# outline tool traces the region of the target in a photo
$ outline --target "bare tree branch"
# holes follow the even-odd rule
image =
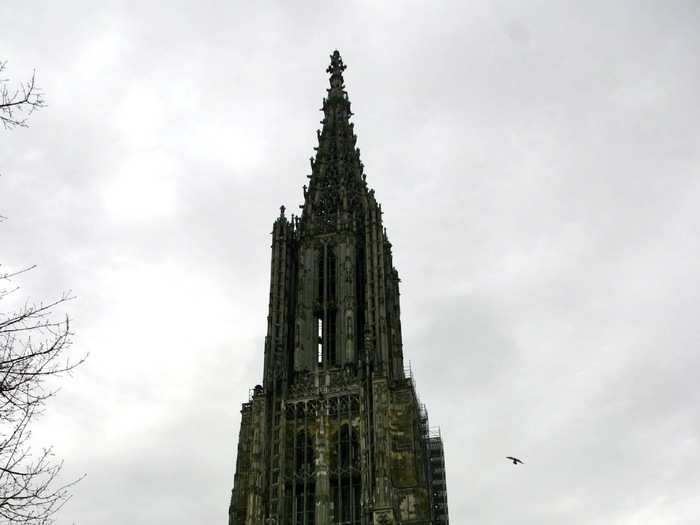
[[[0,119],[5,129],[11,129],[17,127],[27,127],[27,120],[32,113],[46,105],[44,100],[42,91],[36,86],[36,71],[33,71],[31,78],[27,81],[21,82],[14,87],[10,87],[8,78],[0,77]],[[4,75],[6,67],[6,62],[0,62],[0,75]]]
[[[69,292],[52,301],[35,303],[27,302],[16,310],[6,312],[0,307],[0,524],[48,525],[53,522],[53,516],[70,498],[69,489],[82,478],[66,483],[60,482],[59,477],[63,462],[56,460],[51,448],[45,448],[38,452],[32,446],[30,425],[43,411],[46,401],[57,393],[58,388],[54,380],[70,373],[85,360],[87,355],[75,360],[69,357],[72,335],[69,316],[56,317],[56,310],[74,298]],[[0,77],[0,119],[5,129],[27,126],[27,120],[31,113],[45,105],[41,92],[36,85],[36,76],[34,72],[30,80],[10,89],[8,79]],[[0,273],[0,302],[20,290],[13,280],[36,266],[31,266],[18,270]],[[6,63],[0,61],[0,76],[5,71]]]
[[[67,293],[48,303],[26,304],[16,311],[9,313],[0,313],[0,523],[43,525],[51,523],[52,517],[69,498],[69,488],[79,480],[64,484],[57,484],[57,478],[63,463],[55,461],[51,447],[37,455],[33,454],[30,444],[31,433],[29,429],[31,421],[43,411],[45,401],[56,394],[57,389],[49,384],[50,380],[68,374],[85,360],[86,356],[76,360],[69,359],[67,353],[72,343],[72,335],[69,317],[57,319],[53,317],[54,311],[74,297]],[[0,281],[6,281],[29,270],[25,269],[0,275]],[[9,292],[0,292],[1,301]]]

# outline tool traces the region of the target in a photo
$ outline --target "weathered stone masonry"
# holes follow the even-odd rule
[[[392,247],[382,223],[382,209],[367,183],[350,118],[352,114],[342,75],[345,67],[338,51],[333,52],[329,68],[330,84],[322,109],[324,116],[304,195],[301,215],[287,218],[284,206],[273,225],[271,278],[267,335],[265,339],[263,383],[255,387],[248,402],[243,404],[235,476],[229,512],[229,525],[364,525],[409,524],[420,525],[448,523],[442,440],[439,435],[429,433],[426,408],[419,402],[411,376],[404,369],[399,300],[399,277],[392,261]]]

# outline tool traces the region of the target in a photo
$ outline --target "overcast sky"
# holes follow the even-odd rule
[[[33,433],[37,445],[54,445],[67,479],[88,473],[58,517],[58,525],[226,524],[241,406],[261,376],[269,285],[270,230],[282,203],[292,210],[299,206],[320,119],[330,52],[339,49],[347,66],[345,77],[368,183],[376,189],[401,279],[404,348],[433,425],[441,427],[445,444],[450,517],[453,524],[700,524],[700,274],[700,2],[578,2],[33,2],[4,0],[0,6],[0,56],[13,80],[27,79],[35,68],[49,106],[32,116],[29,128],[1,133],[0,164],[0,262],[10,269],[37,263],[37,269],[21,278],[23,298],[48,299],[70,289],[78,297],[69,307],[76,333],[74,355],[90,352],[89,361],[68,380]],[[526,465],[510,466],[505,455],[521,456]]]

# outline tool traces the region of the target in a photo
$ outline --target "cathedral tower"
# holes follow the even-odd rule
[[[410,372],[404,367],[399,300],[399,276],[392,262],[392,247],[382,223],[382,208],[367,184],[350,117],[352,113],[343,78],[345,67],[339,53],[334,51],[329,68],[330,84],[323,102],[323,118],[308,183],[303,189],[304,202],[300,216],[286,217],[284,206],[272,227],[272,263],[267,335],[265,339],[263,381],[253,389],[249,401],[243,404],[233,491],[229,511],[229,525],[329,525],[448,524],[442,441],[439,434],[429,431],[427,413],[418,398]]]

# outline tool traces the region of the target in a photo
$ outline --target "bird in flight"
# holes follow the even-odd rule
[[[508,456],[505,458],[508,459],[512,461],[514,465],[517,465],[518,463],[523,464],[523,462],[519,459],[514,457]]]

